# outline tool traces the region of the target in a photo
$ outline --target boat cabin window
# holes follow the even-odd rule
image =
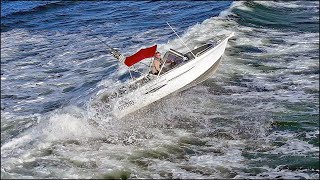
[[[176,64],[178,64],[184,61],[184,56],[181,55],[177,52],[171,49],[165,53],[164,58],[164,60],[165,58],[167,62],[170,61],[168,62],[172,61],[170,62],[176,62]]]

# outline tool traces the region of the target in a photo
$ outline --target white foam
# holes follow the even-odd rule
[[[306,133],[306,138],[311,139],[309,138],[314,138],[319,137],[319,129],[317,130]]]
[[[233,14],[232,11],[235,8],[243,8],[244,10],[251,11],[251,9],[247,7],[243,6],[243,1],[233,1],[229,8],[223,11],[222,10],[219,14],[219,17],[224,18],[225,18],[229,15]]]
[[[238,149],[229,149],[225,151],[227,153],[226,154],[219,156],[210,155],[206,155],[194,156],[190,157],[189,163],[193,164],[204,165],[207,167],[215,168],[216,167],[222,166],[225,168],[227,168],[244,167],[243,161],[245,160],[243,156],[241,155],[242,153],[242,151]]]
[[[179,167],[177,167],[177,165],[178,164],[167,161],[159,161],[155,160],[155,164],[151,164],[149,168],[153,171],[155,171],[159,174],[152,174],[152,178],[153,178],[157,179],[164,178],[159,175],[160,172],[166,172],[172,174],[172,178],[177,179],[205,179],[210,177],[212,178],[216,176],[206,176],[193,172],[188,171]]]
[[[206,42],[213,39],[216,39],[217,36],[225,35],[229,35],[232,31],[232,30],[226,28],[222,28],[221,25],[226,23],[225,22],[225,21],[219,17],[213,17],[202,22],[201,24],[197,24],[188,28],[185,32],[184,34],[180,35],[181,39],[185,42],[188,47],[188,48],[186,48],[179,38],[174,39],[169,41],[165,44],[159,44],[158,47],[159,51],[160,51],[164,52],[169,50],[170,48],[174,47],[174,49],[182,52],[186,52],[190,50],[187,49],[192,49],[199,45],[199,42]]]
[[[245,6],[243,1],[235,1],[230,5],[232,6],[228,9],[224,11],[222,11],[222,17],[224,17],[225,13],[223,12],[228,11],[226,12],[233,10],[231,9],[236,9],[234,8],[246,11],[253,11],[252,8],[251,8],[247,6]],[[220,14],[219,17],[221,14],[220,12]]]
[[[280,2],[264,1],[256,1],[254,2],[265,6],[273,7],[277,7],[292,8],[298,8],[300,7],[297,3],[293,1],[289,2]]]
[[[15,149],[18,148],[24,144],[28,143],[29,142],[33,139],[32,136],[31,136],[27,134],[28,135],[21,136],[23,137],[14,138],[10,141],[6,143],[3,146],[2,144],[1,151],[1,155],[2,153],[4,154],[9,153],[6,151],[10,151]]]
[[[305,155],[310,154],[308,155],[315,153],[319,153],[319,147],[315,147],[315,146],[304,141],[294,139],[286,141],[286,144],[273,150],[267,153],[275,154],[294,155]]]
[[[98,131],[98,130],[93,128],[84,118],[78,118],[73,116],[69,114],[54,114],[48,121],[48,126],[43,129],[43,133],[46,137],[46,141],[69,140],[67,139],[85,140],[89,138],[94,138],[101,137],[101,135]]]

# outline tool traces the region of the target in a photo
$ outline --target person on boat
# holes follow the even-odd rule
[[[154,56],[154,57],[151,70],[152,74],[157,75],[158,75],[158,74],[160,71],[161,66],[163,63],[163,61],[161,57],[161,53],[157,51]]]
[[[152,64],[151,73],[155,75],[158,75],[160,71],[161,67],[162,66],[164,62],[162,58],[161,57],[161,53],[157,51],[154,56],[154,59]],[[166,61],[166,63],[170,63],[170,65],[174,65],[175,64],[172,64],[176,62]],[[163,71],[165,71],[168,69],[164,67]]]

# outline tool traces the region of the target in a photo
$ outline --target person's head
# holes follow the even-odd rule
[[[157,51],[154,56],[156,58],[161,58],[161,53]]]

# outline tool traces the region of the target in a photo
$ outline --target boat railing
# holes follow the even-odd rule
[[[204,45],[204,46],[208,46],[206,48],[196,53],[196,57],[197,57],[211,49],[213,46],[212,44],[208,44]],[[200,46],[200,48],[201,48],[201,47]],[[203,47],[203,46],[202,46],[202,47]]]
[[[187,60],[191,60],[195,58],[192,54],[193,54],[197,57],[206,52],[213,47],[213,44],[209,43],[211,44],[205,44],[191,51],[193,52],[190,52],[190,51],[187,53],[183,55],[189,59]]]

